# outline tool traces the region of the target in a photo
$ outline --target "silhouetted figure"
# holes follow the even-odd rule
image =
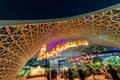
[[[57,71],[56,70],[52,70],[51,73],[51,80],[57,80]]]
[[[120,80],[119,75],[118,77],[117,71],[113,69],[111,65],[107,65],[109,66],[108,74],[109,72],[111,76],[112,76],[113,80]]]
[[[58,71],[54,70],[54,80],[57,80],[57,72]]]
[[[93,71],[91,67],[89,66],[88,65],[89,70],[93,77],[93,80],[95,80],[94,72]]]
[[[51,73],[51,80],[54,80],[54,70],[52,70]]]
[[[79,68],[78,73],[80,77],[80,80],[85,80],[85,76],[82,70],[80,69]]]
[[[69,80],[74,80],[73,77],[73,73],[70,68],[68,72],[69,78]]]
[[[68,76],[67,72],[64,71],[65,79],[66,80],[68,80],[69,76]]]
[[[46,72],[46,76],[47,80],[50,80],[50,72]]]

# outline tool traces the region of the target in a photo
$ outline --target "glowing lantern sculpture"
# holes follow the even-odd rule
[[[46,52],[46,59],[49,59],[50,57],[50,53],[48,52]]]
[[[87,40],[84,40],[84,45],[88,46],[89,44]]]
[[[72,42],[67,42],[64,44],[57,44],[54,48],[53,47],[51,51],[47,52],[46,53],[46,49],[47,45],[45,44],[43,44],[39,54],[39,56],[37,60],[47,59],[51,58],[55,56],[60,56],[60,54],[62,51],[72,47],[77,47],[83,45],[84,46],[88,46],[89,44],[87,40],[80,40]]]
[[[78,40],[77,43],[80,47],[82,45],[82,41],[80,40]]]
[[[57,52],[61,52],[61,45],[59,44],[56,45],[56,50]]]
[[[43,44],[40,52],[46,52],[46,44]]]
[[[52,50],[52,54],[56,54],[57,53],[56,48],[53,48]]]
[[[65,50],[65,47],[63,43],[61,46],[61,51]]]
[[[66,49],[70,48],[71,46],[70,42],[66,42],[65,45]]]
[[[39,66],[36,67],[32,69],[31,68],[30,75],[31,76],[37,76],[45,74],[45,68],[43,68]]]

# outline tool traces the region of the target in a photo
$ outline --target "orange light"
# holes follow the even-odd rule
[[[56,51],[59,52],[60,52],[61,48],[61,46],[62,45],[58,44],[56,46]]]
[[[61,51],[65,50],[65,47],[63,43],[61,46]]]
[[[56,48],[53,48],[52,50],[52,54],[57,53]]]
[[[78,40],[77,43],[80,47],[82,45],[82,41],[80,40]]]
[[[89,44],[87,40],[84,40],[84,44],[86,45],[90,45]]]
[[[45,52],[46,50],[46,44],[43,44],[41,50],[41,52]]]

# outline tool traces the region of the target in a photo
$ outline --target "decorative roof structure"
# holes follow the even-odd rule
[[[61,39],[70,40],[81,39],[85,39],[89,41],[91,43],[95,43],[100,45],[109,46],[120,48],[120,9],[119,7],[117,8],[103,12],[94,14],[92,15],[81,17],[76,18],[67,20],[57,21],[50,22],[46,22],[31,24],[24,24],[12,25],[0,26],[0,69],[0,80],[14,80],[19,71],[23,66],[36,52],[41,46],[43,44],[47,44],[53,41],[56,41]]]

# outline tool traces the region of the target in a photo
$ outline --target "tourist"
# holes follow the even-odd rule
[[[57,70],[54,70],[54,80],[57,80]]]
[[[51,80],[54,80],[54,70],[51,70]]]
[[[93,71],[91,67],[89,65],[88,68],[93,77],[93,80],[95,80],[94,72]],[[97,71],[96,70],[96,72],[97,72]]]
[[[46,75],[47,80],[50,80],[50,72],[48,71],[47,70]]]
[[[116,70],[111,67],[113,66],[109,65],[108,64],[109,68],[108,73],[110,73],[111,77],[112,75],[113,80],[120,80],[119,76],[118,75]]]
[[[78,74],[80,78],[80,80],[85,80],[85,77],[83,72],[80,68],[78,71]]]
[[[70,68],[68,72],[69,78],[69,80],[74,80],[73,77],[73,73],[71,69]]]
[[[66,80],[68,80],[69,76],[68,76],[67,72],[64,71],[65,79]]]

